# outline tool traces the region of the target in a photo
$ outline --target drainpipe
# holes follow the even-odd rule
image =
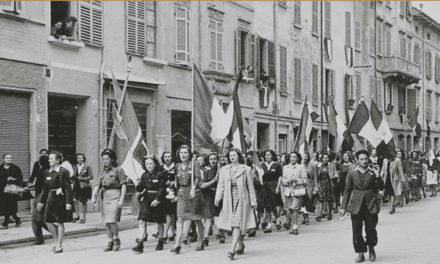
[[[321,78],[320,97],[320,114],[321,124],[319,128],[319,139],[318,141],[319,145],[318,150],[322,149],[322,128],[324,124],[324,120],[323,116],[324,116],[322,105],[323,99],[324,79],[324,54],[323,50],[324,46],[323,40],[323,1],[320,1],[320,74]]]
[[[105,117],[104,100],[104,69],[105,65],[104,58],[104,47],[101,47],[101,66],[99,72],[99,96],[98,109],[99,109],[98,113],[99,139],[98,144],[99,150],[98,149],[99,153],[104,147],[105,141],[104,143],[104,138],[103,134]],[[102,168],[102,164],[99,158],[98,165],[98,169],[100,172]]]
[[[422,114],[422,130],[426,130],[427,129],[426,124],[426,119],[425,114],[426,116],[426,112],[425,106],[426,108],[425,101],[426,92],[425,81],[426,68],[425,63],[425,24],[423,21],[422,28],[422,42],[421,63],[421,71],[422,89],[421,87],[422,95],[422,103],[423,107]],[[426,138],[424,141],[422,137],[422,141],[423,151],[426,151]]]
[[[275,152],[278,153],[278,113],[279,109],[278,104],[278,95],[280,86],[279,79],[279,69],[278,65],[279,57],[279,45],[278,41],[277,22],[277,1],[273,1],[273,15],[274,37],[274,44],[275,56],[274,60],[275,74],[275,94],[274,92],[275,106],[274,113],[275,119],[274,124],[275,122],[274,134],[275,132],[274,138],[275,136]]]

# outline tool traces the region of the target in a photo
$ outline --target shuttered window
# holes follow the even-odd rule
[[[401,115],[403,115],[407,113],[406,110],[407,110],[406,105],[406,87],[402,86],[399,86],[398,89],[398,107],[399,105],[398,113]]]
[[[435,81],[437,84],[440,83],[440,58],[438,54],[435,57]]]
[[[391,32],[388,27],[386,30],[386,56],[391,56]]]
[[[370,97],[374,99],[376,98],[376,79],[372,76],[371,75],[369,79],[370,93]]]
[[[436,103],[435,112],[435,122],[438,123],[440,118],[439,117],[439,113],[440,105],[439,107],[440,101],[440,96],[437,92],[435,98],[436,98],[435,105]]]
[[[270,78],[275,78],[276,74],[275,67],[275,50],[274,43],[269,41],[268,44],[268,73]]]
[[[383,49],[383,40],[382,42],[383,36],[383,24],[378,22],[377,25],[377,50],[379,55],[382,55]]]
[[[361,22],[357,21],[355,23],[355,47],[356,49],[360,49],[361,47],[360,43],[361,35],[360,23]]]
[[[327,38],[331,39],[331,3],[329,2],[325,2],[325,38]]]
[[[155,57],[156,30],[155,21],[156,21],[155,14],[155,2],[131,1],[126,2],[127,18],[127,52],[131,54],[151,57]]]
[[[407,113],[408,115],[412,115],[414,111],[415,111],[417,106],[416,95],[416,90],[414,89],[408,89],[407,92]]]
[[[385,110],[388,106],[388,105],[392,105],[392,87],[391,83],[387,82],[386,82],[384,86],[384,106]]]
[[[413,60],[415,64],[420,65],[420,56],[421,50],[419,44],[415,44],[414,47],[414,58]]]
[[[351,47],[351,16],[350,12],[345,12],[345,45],[349,47]]]
[[[280,88],[281,92],[287,92],[287,48],[282,46],[280,46]]]
[[[223,23],[219,21],[211,19],[210,22],[209,26],[210,34],[210,45],[211,49],[210,62],[210,69],[219,71],[223,71]]]
[[[344,79],[345,97],[345,103],[348,103],[348,100],[350,100],[354,99],[354,93],[352,83],[352,76],[347,74],[346,74]]]
[[[370,27],[370,54],[375,54],[375,44],[376,46],[375,33],[374,28]]]
[[[408,61],[411,61],[411,57],[412,45],[412,39],[408,37],[407,40],[407,57]]]
[[[312,102],[314,105],[318,105],[318,69],[318,65],[314,64],[312,66]]]
[[[426,119],[429,121],[433,120],[432,119],[432,91],[428,91],[430,92],[426,93]]]
[[[295,58],[294,61],[294,80],[295,84],[294,89],[294,96],[295,100],[299,101],[302,100],[302,96],[301,79],[301,60],[297,58]]]
[[[294,24],[299,25],[301,25],[301,2],[297,0],[295,0],[294,3]]]
[[[377,86],[376,93],[376,101],[375,101],[377,106],[379,110],[383,111],[383,106],[381,102],[383,101],[383,82],[382,80],[378,78],[376,81]]]
[[[79,32],[80,40],[85,43],[92,45],[99,46],[103,46],[103,5],[101,1],[92,1],[88,2],[82,1],[79,8]]]
[[[431,80],[432,74],[432,56],[431,51],[427,50],[429,51],[426,51],[426,78],[427,80]]]
[[[181,5],[175,7],[175,58],[176,62],[185,63],[189,62],[189,9],[185,6]]]
[[[2,10],[9,11],[17,13],[21,13],[22,12],[22,8],[23,4],[22,1],[0,1],[0,9]]]
[[[404,59],[406,58],[406,38],[403,36],[401,36],[400,43],[400,57]]]
[[[318,3],[317,1],[313,1],[312,4],[312,33],[318,34]]]
[[[358,101],[360,100],[362,95],[361,90],[362,92],[361,83],[361,74],[360,72],[356,72],[355,75],[356,92],[356,102],[360,102]]]

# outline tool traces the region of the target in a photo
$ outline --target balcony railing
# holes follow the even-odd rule
[[[408,85],[412,83],[415,83],[419,81],[421,77],[421,69],[419,65],[410,62],[405,59],[398,57],[384,57],[383,60],[382,70],[384,74],[384,78],[392,78],[399,79]]]

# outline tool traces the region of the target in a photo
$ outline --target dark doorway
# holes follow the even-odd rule
[[[175,153],[180,146],[184,144],[191,145],[191,112],[187,111],[183,111],[173,110],[171,113],[171,136],[172,152]]]
[[[270,131],[269,130],[270,127],[269,124],[265,123],[257,123],[257,148],[261,151],[263,151],[269,148]]]

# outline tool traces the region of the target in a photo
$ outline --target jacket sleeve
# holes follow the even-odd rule
[[[158,177],[160,182],[159,183],[159,188],[158,193],[156,197],[157,202],[158,201],[162,201],[165,200],[166,192],[166,180],[162,172],[158,172]]]
[[[40,168],[38,161],[34,163],[31,174],[29,181],[29,183],[31,183],[32,184],[35,180],[36,179],[39,172]]]
[[[60,171],[62,179],[61,180],[63,185],[62,187],[65,191],[66,204],[73,204],[73,199],[71,186],[70,181],[70,175],[68,171],[66,170],[62,170]]]
[[[397,171],[399,174],[399,181],[404,182],[406,181],[403,169],[403,165],[401,160],[399,160],[397,164]]]
[[[21,170],[18,166],[14,165],[14,167],[13,172],[11,176],[15,178],[13,181],[8,181],[8,183],[10,183],[15,184],[21,186],[23,182],[23,176]]]
[[[216,191],[215,200],[218,201],[222,200],[224,195],[225,182],[223,170],[225,170],[222,168],[219,174],[219,179]]]
[[[46,204],[48,196],[48,187],[45,180],[47,179],[44,179],[43,183],[42,190],[39,197],[38,198],[38,203]]]
[[[249,193],[250,198],[250,202],[251,206],[257,206],[256,193],[255,191],[253,179],[251,170],[252,169],[248,168],[246,170],[246,182]]]
[[[353,174],[356,172],[351,172],[347,174],[346,185],[344,192],[343,199],[341,206],[342,209],[346,209],[348,205],[351,194],[353,190]]]

